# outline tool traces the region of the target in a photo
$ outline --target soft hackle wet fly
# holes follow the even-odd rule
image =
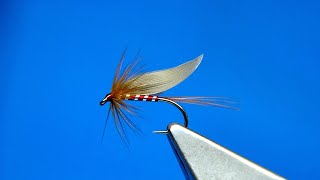
[[[202,105],[207,105],[228,108],[233,108],[230,106],[226,105],[227,101],[223,101],[221,97],[196,97],[192,96],[188,97],[160,97],[159,94],[177,85],[183,81],[194,72],[203,59],[203,55],[176,67],[146,73],[142,73],[142,66],[138,66],[138,60],[136,59],[121,72],[121,68],[126,51],[124,51],[118,65],[114,76],[111,90],[100,103],[101,106],[110,101],[110,105],[107,118],[107,120],[111,111],[116,127],[123,141],[127,144],[127,137],[124,125],[126,125],[135,131],[140,131],[138,127],[132,122],[127,114],[136,115],[137,107],[127,103],[125,100],[155,102],[167,102],[175,106],[182,112],[184,119],[184,126],[187,127],[188,123],[188,118],[186,113],[182,107],[178,103],[178,102]],[[107,121],[106,120],[103,132],[103,137],[105,130]],[[164,133],[167,131],[155,131],[159,133]]]

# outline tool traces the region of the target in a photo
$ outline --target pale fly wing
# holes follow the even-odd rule
[[[157,94],[167,90],[177,85],[183,81],[193,73],[201,62],[203,55],[200,55],[200,56],[192,60],[180,65],[179,66],[163,70],[153,71],[154,72],[145,73],[138,75],[132,78],[127,80],[126,85],[127,83],[129,89],[134,89],[134,91],[130,93],[135,94],[144,94],[148,95],[153,94]]]

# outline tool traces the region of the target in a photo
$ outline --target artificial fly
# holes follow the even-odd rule
[[[224,101],[222,97],[196,97],[192,96],[188,97],[161,97],[157,95],[177,85],[183,81],[193,73],[201,62],[203,57],[203,55],[176,67],[146,73],[142,73],[142,66],[138,66],[138,60],[136,59],[121,72],[121,68],[126,51],[124,51],[118,65],[114,76],[111,90],[100,103],[101,106],[110,101],[110,105],[103,132],[102,139],[104,135],[108,118],[111,111],[117,130],[126,145],[128,142],[124,124],[136,132],[140,131],[133,121],[131,121],[127,114],[137,115],[137,107],[127,103],[126,100],[136,101],[159,102],[166,102],[172,104],[180,110],[184,118],[184,127],[188,127],[188,117],[185,111],[178,103],[178,102],[202,105],[207,105],[226,108],[234,108],[227,105],[228,101]],[[168,131],[153,131],[157,133],[165,133]]]

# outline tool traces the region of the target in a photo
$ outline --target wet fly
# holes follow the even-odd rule
[[[117,129],[124,143],[128,143],[127,137],[125,129],[125,125],[136,132],[140,131],[134,122],[130,119],[128,115],[137,115],[137,107],[126,102],[129,101],[162,102],[167,102],[175,106],[182,112],[184,119],[184,126],[188,127],[188,118],[186,113],[182,107],[177,103],[188,103],[202,105],[207,105],[226,108],[233,108],[230,106],[226,105],[227,101],[221,100],[221,97],[184,96],[180,97],[165,97],[159,96],[159,94],[179,84],[192,74],[197,68],[202,61],[203,55],[201,55],[196,58],[176,67],[144,73],[142,71],[142,66],[139,66],[138,60],[135,60],[121,71],[122,65],[126,51],[124,51],[119,62],[113,79],[111,92],[106,95],[100,103],[101,106],[108,102],[110,103],[107,118],[108,119],[110,111],[112,115]],[[107,121],[106,119],[102,137],[104,136]],[[167,131],[155,131],[159,133],[164,133]]]

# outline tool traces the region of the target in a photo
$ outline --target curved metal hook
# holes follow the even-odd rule
[[[184,127],[187,127],[188,125],[188,118],[187,114],[183,108],[179,104],[174,101],[167,98],[159,97],[158,96],[158,101],[161,101],[169,103],[173,105],[178,108],[183,115],[184,119]],[[152,132],[162,134],[166,134],[169,132],[166,130],[160,130],[158,131],[154,131]]]

